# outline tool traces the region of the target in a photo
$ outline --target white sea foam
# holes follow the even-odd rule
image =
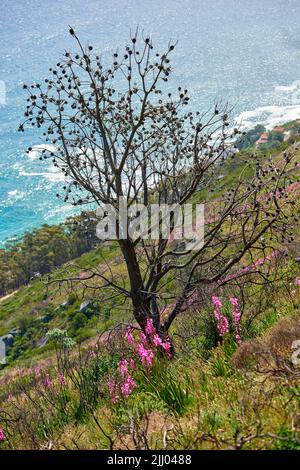
[[[23,191],[17,190],[19,189],[13,189],[15,190],[10,190],[7,192],[4,200],[0,201],[0,207],[2,208],[9,207],[13,206],[16,202],[24,199],[27,195],[27,193]]]
[[[26,177],[39,176],[45,178],[50,182],[54,183],[62,181],[64,181],[64,176],[62,173],[54,171],[42,172],[30,172],[22,171],[18,174],[21,176],[28,176]]]
[[[74,211],[74,206],[73,206],[70,204],[65,204],[62,206],[58,206],[48,211],[46,215],[44,216],[45,220],[49,220],[53,218],[55,218],[60,215],[66,214],[71,215]]]
[[[289,93],[298,89],[297,84],[293,84],[291,85],[286,85],[288,86],[283,85],[275,86],[274,91],[278,93]]]
[[[9,202],[14,202],[20,199],[25,198],[23,197],[27,194],[25,192],[15,189],[16,190],[11,190],[7,192],[7,197]]]
[[[275,125],[283,124],[289,121],[300,119],[300,103],[299,105],[281,106],[275,106],[277,105],[269,106],[259,107],[251,111],[242,112],[235,120],[237,124],[243,129],[248,129],[252,128],[259,123],[264,124],[267,129],[272,129]]]
[[[271,129],[275,126],[300,118],[300,80],[297,80],[288,85],[280,85],[274,86],[269,95],[268,101],[273,104],[258,107],[253,110],[243,112],[235,118],[236,123],[243,129],[253,128],[258,123],[264,124],[267,129]]]
[[[57,149],[56,148],[54,145],[48,144],[44,144],[40,145],[36,145],[31,148],[33,149],[28,152],[28,157],[30,160],[34,160],[40,157],[44,150],[48,151],[53,152]]]
[[[287,85],[279,85],[274,87],[274,92],[277,94],[288,94],[290,95],[294,93],[295,92],[299,92],[300,90],[300,80],[297,80],[292,83],[293,84]],[[293,96],[290,96],[291,99],[293,99]]]
[[[11,168],[14,170],[19,172],[22,171],[23,167],[22,163],[21,162],[17,162],[13,164],[12,163]]]

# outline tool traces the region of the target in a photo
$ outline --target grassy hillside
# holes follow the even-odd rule
[[[15,363],[36,355],[43,355],[53,347],[46,343],[45,335],[48,330],[54,328],[60,328],[68,330],[75,339],[80,342],[110,327],[122,318],[122,312],[115,306],[113,301],[101,305],[101,299],[91,297],[91,293],[86,294],[83,287],[78,287],[74,290],[68,286],[55,284],[48,285],[49,277],[45,278],[32,280],[29,285],[23,287],[14,293],[0,300],[0,336],[13,333],[14,337],[13,346],[8,348],[8,365]],[[112,245],[97,248],[55,271],[55,278],[71,276],[78,276],[86,269],[105,266],[103,259],[110,262],[119,272],[123,266],[116,246]],[[85,307],[84,302],[88,303]]]
[[[141,362],[138,349],[141,339],[135,327],[131,332],[133,338],[130,342],[123,324],[134,324],[130,311],[117,297],[106,299],[103,292],[86,288],[80,283],[50,282],[68,277],[79,277],[93,267],[105,272],[110,269],[127,283],[124,263],[116,244],[103,245],[54,271],[49,278],[35,279],[8,297],[0,299],[0,335],[11,335],[6,365],[0,372],[0,426],[5,435],[0,448],[107,449],[184,449],[300,449],[299,380],[299,367],[293,359],[293,342],[300,339],[299,319],[300,303],[299,234],[295,231],[293,243],[280,247],[285,255],[283,260],[271,259],[268,277],[277,281],[262,285],[258,282],[244,284],[242,291],[230,286],[221,291],[223,311],[230,323],[229,333],[222,340],[218,335],[210,296],[204,291],[201,302],[190,306],[190,310],[179,316],[171,331],[176,351],[173,361],[161,357],[159,350],[153,350],[153,365],[149,367]],[[250,149],[226,161],[220,169],[220,185],[211,193],[199,190],[192,202],[213,201],[236,181],[246,160],[252,158]],[[241,344],[235,342],[234,323],[230,299],[232,295],[238,297],[241,314]],[[276,161],[288,147],[287,143],[270,151]],[[291,175],[292,185],[300,176],[297,165]],[[299,201],[298,186],[293,186],[294,201]],[[132,387],[131,393],[122,393],[125,386]],[[124,373],[120,364],[124,358],[127,362]],[[269,154],[260,153],[259,158],[267,159]],[[296,159],[300,162],[299,150]]]

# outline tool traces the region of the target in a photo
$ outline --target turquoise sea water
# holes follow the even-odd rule
[[[234,107],[234,118],[243,119],[244,125],[250,127],[256,122],[265,122],[268,126],[300,116],[300,0],[62,0],[0,0],[0,243],[33,227],[62,220],[72,212],[72,207],[58,203],[55,194],[61,177],[47,163],[42,164],[34,158],[34,153],[29,156],[24,153],[27,147],[43,143],[36,131],[20,135],[16,130],[22,118],[26,98],[21,84],[39,81],[46,77],[48,68],[57,62],[64,50],[72,48],[73,41],[68,32],[68,25],[72,25],[84,41],[93,44],[96,49],[105,54],[127,41],[130,29],[138,25],[153,37],[154,41],[160,49],[171,39],[179,42],[173,56],[174,74],[169,86],[183,85],[189,88],[192,97],[191,107],[203,110],[212,105],[215,99],[222,99]],[[4,103],[4,84],[6,91]]]

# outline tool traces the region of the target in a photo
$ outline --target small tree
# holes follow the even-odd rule
[[[26,120],[20,127],[20,132],[30,125],[44,128],[43,137],[46,143],[43,158],[49,159],[65,174],[65,200],[71,199],[75,206],[92,202],[101,207],[109,203],[118,211],[119,197],[125,198],[128,204],[157,202],[161,204],[174,204],[180,207],[194,198],[200,187],[198,202],[204,202],[204,195],[215,190],[220,182],[220,165],[228,156],[232,141],[239,133],[238,129],[230,130],[228,109],[216,105],[210,113],[194,113],[187,109],[189,99],[187,90],[179,87],[175,94],[169,92],[163,95],[162,87],[167,82],[172,71],[170,57],[175,45],[169,44],[165,52],[160,54],[154,52],[152,39],[135,34],[122,54],[115,52],[110,67],[104,66],[100,56],[94,54],[92,46],[84,47],[71,27],[70,33],[77,43],[78,53],[66,52],[64,58],[53,68],[49,69],[51,75],[44,83],[25,87],[29,92]],[[175,317],[187,307],[198,286],[221,286],[234,278],[261,272],[261,265],[237,271],[237,266],[244,261],[248,263],[257,258],[259,252],[270,253],[279,239],[284,241],[290,238],[288,220],[293,203],[285,191],[292,155],[285,155],[281,162],[268,161],[264,167],[255,156],[243,168],[231,187],[212,201],[207,207],[205,237],[204,243],[197,250],[179,249],[177,244],[161,237],[157,240],[134,239],[129,236],[117,240],[127,269],[129,286],[94,269],[78,280],[87,286],[90,279],[99,278],[98,287],[112,289],[130,299],[135,320],[144,330],[148,318],[152,319],[158,334],[162,336],[167,333]],[[178,286],[173,291],[167,286],[176,281]],[[175,227],[171,224],[171,238]]]

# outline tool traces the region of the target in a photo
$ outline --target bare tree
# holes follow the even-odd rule
[[[171,74],[170,56],[175,46],[170,43],[163,54],[154,53],[152,39],[135,33],[123,53],[114,52],[111,67],[105,67],[100,56],[94,54],[92,46],[84,47],[71,27],[70,32],[77,44],[78,53],[65,52],[64,58],[50,71],[50,76],[44,83],[25,86],[29,93],[25,121],[20,127],[20,132],[29,126],[44,127],[43,138],[46,144],[43,159],[50,159],[65,174],[64,198],[77,206],[92,203],[100,207],[110,203],[118,212],[119,197],[125,198],[129,207],[137,203],[175,204],[180,207],[197,197],[197,202],[203,202],[207,192],[216,190],[220,181],[221,164],[230,158],[228,150],[240,130],[230,128],[227,106],[216,105],[209,113],[193,113],[187,107],[189,100],[188,91],[180,87],[173,93],[161,89]],[[265,256],[271,253],[278,240],[287,241],[290,237],[288,219],[291,215],[292,205],[287,189],[293,155],[285,154],[282,159],[273,162],[253,156],[244,164],[239,176],[232,185],[207,205],[204,243],[196,250],[187,249],[173,240],[175,225],[171,223],[169,240],[161,236],[157,240],[118,236],[118,243],[127,268],[128,284],[123,284],[97,270],[91,270],[81,282],[88,286],[88,281],[98,279],[98,289],[106,287],[130,299],[134,317],[141,328],[145,328],[147,319],[151,317],[159,335],[165,335],[176,316],[185,309],[198,286],[219,286],[231,281],[234,271],[236,277],[263,271],[260,264],[253,264],[260,252]],[[179,281],[175,290],[168,287],[175,280]]]

